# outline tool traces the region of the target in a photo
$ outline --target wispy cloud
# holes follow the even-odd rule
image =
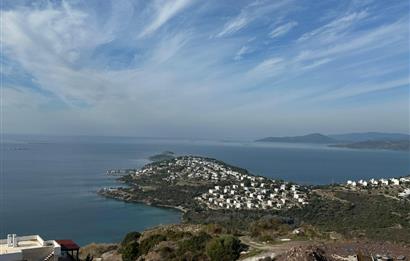
[[[244,57],[242,56],[249,52],[249,47],[245,46],[242,46],[236,54],[235,53],[234,60],[240,60]]]
[[[222,30],[222,31],[217,34],[217,37],[221,37],[228,34],[231,34],[238,31],[246,26],[253,18],[246,13],[244,12],[243,12],[233,19],[227,22]]]
[[[177,0],[173,1],[155,1],[155,16],[151,22],[151,23],[146,26],[139,36],[142,37],[147,36],[153,33],[157,30],[169,20],[176,15],[182,10],[188,6],[191,2],[191,0]]]
[[[256,1],[244,7],[237,16],[234,17],[227,21],[220,32],[216,34],[216,37],[221,37],[235,33],[246,27],[251,23],[258,19],[263,19],[265,15],[267,15],[274,11],[289,5],[291,1],[287,0],[281,0],[273,2],[260,1]]]
[[[315,119],[316,129],[336,124],[342,110],[349,111],[344,127],[354,127],[358,119],[386,109],[402,120],[392,127],[398,131],[407,126],[408,118],[403,118],[402,108],[408,106],[403,86],[408,86],[408,73],[409,15],[403,3],[390,3],[387,9],[382,3],[353,4],[331,8],[318,2],[302,8],[297,1],[271,1],[239,2],[235,9],[223,1],[196,2],[187,0],[169,1],[123,1],[97,7],[92,1],[86,3],[68,0],[51,4],[34,6],[13,2],[1,12],[3,22],[2,53],[4,92],[7,108],[4,116],[11,131],[20,131],[29,123],[33,131],[46,132],[80,131],[85,133],[106,132],[105,134],[158,135],[165,126],[169,136],[180,134],[182,129],[192,136],[253,135],[257,129],[289,131],[293,128],[315,128],[302,119]],[[346,105],[342,104],[348,97],[356,97],[362,102]],[[367,110],[359,110],[370,98],[378,97]],[[340,104],[337,110],[323,104]],[[326,110],[326,117],[317,112]],[[378,118],[377,122],[392,120]]]
[[[374,92],[378,91],[382,91],[392,89],[399,87],[406,87],[404,86],[410,87],[410,78],[403,78],[401,79],[397,79],[384,82],[375,84],[376,83],[368,84],[370,83],[365,84],[363,83],[359,85],[356,84],[348,86],[344,86],[335,90],[332,90],[326,93],[315,98],[315,99],[320,100],[331,100],[347,98]]]
[[[272,30],[269,34],[271,38],[276,38],[284,35],[290,31],[291,30],[299,24],[295,21],[291,21],[281,25]]]
[[[336,37],[341,37],[346,30],[351,29],[352,26],[356,26],[359,21],[369,16],[366,10],[356,12],[345,14],[316,29],[309,32],[303,34],[299,39],[299,41],[305,41],[310,39],[314,37],[316,38],[320,38],[320,41],[326,42],[335,38]]]

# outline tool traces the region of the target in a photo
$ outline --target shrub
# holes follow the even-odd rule
[[[147,253],[154,247],[159,243],[167,240],[166,236],[159,234],[154,234],[156,235],[151,235],[151,236],[141,241],[140,246],[140,252],[141,254],[145,254]]]
[[[133,231],[135,232],[131,232],[127,234],[124,238],[121,243],[121,246],[125,246],[129,243],[134,241],[138,241],[139,237],[140,239],[141,234],[139,232]]]
[[[141,234],[138,232],[130,232],[125,236],[120,245],[120,247],[119,251],[122,255],[122,259],[125,261],[133,261],[137,259],[139,257],[140,253],[138,239],[140,238]]]
[[[207,243],[211,238],[211,236],[204,232],[202,232],[197,235],[195,235],[190,238],[179,242],[177,254],[179,255],[183,255],[187,253],[191,253],[198,254],[204,252]]]
[[[239,257],[242,247],[239,239],[238,238],[228,235],[214,238],[210,240],[206,247],[206,252],[209,258],[213,261],[230,261],[235,260]]]
[[[133,242],[129,242],[126,246],[122,247],[122,248],[121,252],[123,261],[134,261],[139,257],[140,253],[139,249],[139,245],[137,241],[131,241]]]

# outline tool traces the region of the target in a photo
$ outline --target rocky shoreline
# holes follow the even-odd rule
[[[101,189],[96,193],[98,194],[107,198],[108,198],[129,203],[133,203],[142,204],[155,207],[172,209],[177,210],[183,213],[186,213],[190,210],[180,206],[178,206],[163,204],[145,199],[136,199],[132,198],[128,195],[120,195],[120,193],[111,193],[109,192],[105,189]]]

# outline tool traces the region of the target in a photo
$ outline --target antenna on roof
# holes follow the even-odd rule
[[[17,242],[18,244],[17,239],[17,235],[16,234],[12,234],[12,243],[13,247],[17,247]]]
[[[13,245],[12,239],[12,235],[11,234],[7,234],[7,245],[8,247],[12,247]]]

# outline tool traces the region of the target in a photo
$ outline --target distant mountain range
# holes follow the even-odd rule
[[[294,143],[330,144],[335,147],[379,149],[404,150],[410,150],[410,134],[392,133],[367,132],[365,133],[354,133],[330,135],[325,135],[318,133],[314,133],[301,136],[272,137],[268,137],[256,140],[256,142],[271,142]]]
[[[328,135],[330,137],[336,140],[343,141],[353,142],[372,141],[393,141],[406,140],[410,140],[410,135],[408,134],[396,133],[392,133],[370,132],[366,132],[364,133],[350,133],[346,134]]]
[[[406,151],[410,150],[410,141],[408,140],[394,140],[390,141],[378,140],[368,140],[370,141],[365,141],[357,142],[346,144],[336,144],[330,145],[328,146],[335,147],[349,148],[356,149],[376,149],[389,150]]]
[[[336,140],[328,136],[322,134],[316,133],[312,133],[314,134],[310,134],[302,136],[298,136],[278,137],[268,137],[256,140],[256,142],[275,142],[294,143],[322,143],[320,144],[334,143]]]

